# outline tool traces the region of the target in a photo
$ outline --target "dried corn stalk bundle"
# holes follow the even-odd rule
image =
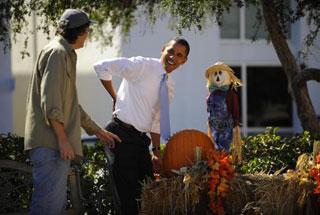
[[[302,184],[297,174],[291,173],[290,177],[283,175],[270,175],[262,173],[258,174],[238,175],[232,180],[229,194],[226,198],[225,204],[226,212],[229,214],[239,214],[248,203],[253,203],[264,215],[273,214],[283,215],[292,214],[302,214],[306,209],[305,207],[310,203],[311,199],[310,199],[312,191],[312,183],[306,183]]]
[[[202,197],[206,195],[207,191],[207,167],[204,162],[200,162],[189,169],[183,169],[179,171],[177,176],[169,178],[164,178],[158,181],[152,182],[148,182],[143,184],[143,189],[141,199],[141,205],[140,214],[157,215],[163,214],[168,215],[172,214],[176,215],[181,214],[196,214],[199,209],[199,203]]]

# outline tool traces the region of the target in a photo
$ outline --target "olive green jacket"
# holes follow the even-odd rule
[[[74,150],[77,155],[82,155],[81,134],[81,126],[90,135],[95,134],[100,128],[87,114],[78,103],[78,99],[76,85],[76,67],[77,55],[68,42],[62,37],[58,36],[46,46],[44,48],[39,55],[36,63],[34,69],[29,86],[27,99],[26,112],[25,137],[25,151],[37,147],[47,147],[55,149],[59,149],[57,138],[49,122],[49,118],[63,123],[67,137]]]

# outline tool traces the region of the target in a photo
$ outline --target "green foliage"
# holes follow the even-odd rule
[[[277,128],[272,128],[270,127],[266,129],[265,133],[255,135],[244,138],[243,153],[243,161],[240,167],[241,171],[245,173],[256,173],[261,172],[270,173],[274,173],[279,170],[294,169],[295,167],[298,156],[304,153],[311,153],[312,151],[313,141],[311,137],[309,132],[305,132],[299,135],[289,138],[282,137],[276,134]]]
[[[30,198],[31,200],[32,186],[31,173],[26,170],[24,171],[19,171],[15,169],[10,169],[3,165],[0,168],[0,191],[1,195],[0,200],[0,213],[19,212],[26,211],[29,206]],[[17,161],[23,163],[30,164],[30,161],[27,155],[23,150],[23,138],[17,136],[10,133],[8,134],[0,134],[0,159],[3,160]],[[26,166],[19,166],[19,168],[23,168]]]
[[[15,41],[18,34],[23,36],[24,40],[25,50],[22,50],[22,57],[29,54],[26,51],[28,45],[29,35],[33,33],[32,28],[33,28],[28,21],[33,15],[40,17],[40,21],[38,22],[35,31],[40,30],[47,35],[48,39],[51,32],[56,30],[51,27],[56,27],[59,18],[65,9],[70,8],[78,8],[83,10],[89,14],[91,18],[95,19],[97,21],[97,25],[95,25],[95,38],[99,38],[103,44],[110,44],[116,27],[121,27],[122,32],[126,35],[134,22],[133,12],[137,9],[138,4],[130,0],[123,1],[113,0],[109,1],[101,0],[78,1],[64,0],[42,0],[18,1],[16,0],[12,1],[0,0],[0,42],[4,42],[5,48],[11,48],[11,42],[9,34],[10,33],[14,41]],[[109,23],[111,28],[107,28],[104,24]]]
[[[41,30],[48,35],[52,30],[51,26],[56,27],[56,22],[62,13],[67,8],[77,8],[82,9],[99,22],[95,27],[95,39],[99,39],[104,44],[111,44],[114,31],[119,26],[124,35],[128,35],[130,29],[136,22],[137,16],[144,16],[152,25],[158,19],[164,15],[171,14],[170,27],[180,33],[184,29],[189,29],[203,30],[207,22],[213,20],[221,24],[223,14],[229,11],[230,7],[235,4],[239,7],[253,5],[259,8],[261,1],[253,0],[187,0],[183,1],[169,0],[88,0],[71,1],[73,0],[28,0],[30,1],[18,0],[8,1],[4,0],[0,0],[0,41],[10,48],[11,44],[9,37],[9,32],[11,32],[15,40],[17,34],[23,34],[25,39],[25,49],[27,48],[29,36],[31,32],[27,17],[34,15],[41,17],[41,21],[37,24],[36,29]],[[306,41],[306,45],[310,46],[313,42],[318,34],[320,29],[320,5],[318,1],[302,0],[290,8],[286,7],[283,0],[274,0],[274,9],[277,14],[277,18],[284,32],[289,23],[297,21],[302,17],[307,17],[307,23],[310,27],[310,34],[307,35]],[[257,17],[259,21],[262,17],[261,10],[257,10]],[[106,23],[110,24],[111,28],[107,31]],[[27,54],[26,50],[21,54]]]
[[[171,27],[175,29],[180,33],[184,29],[190,30],[193,26],[198,30],[202,30],[202,29],[206,22],[212,19],[211,17],[215,16],[217,22],[221,23],[222,16],[224,11],[229,10],[233,2],[226,0],[228,1],[201,1],[197,0],[181,1],[169,0],[165,0],[160,2],[160,8],[165,12],[169,11],[172,17],[171,23],[172,23]]]
[[[6,134],[0,134],[0,159],[3,160],[11,160],[20,162],[30,164],[30,160],[27,154],[23,149],[24,149],[24,138],[18,136],[10,133]]]
[[[85,199],[84,203],[85,211],[89,214],[108,214],[113,213],[112,199],[112,195],[111,191],[110,182],[109,172],[106,167],[107,166],[106,157],[104,151],[104,144],[100,142],[96,142],[94,146],[84,145],[84,158],[81,164],[81,179],[82,191]]]

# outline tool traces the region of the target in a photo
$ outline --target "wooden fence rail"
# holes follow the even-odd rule
[[[0,160],[0,206],[1,204],[0,214],[27,214],[28,212],[31,197],[32,193],[32,169],[30,165],[23,163],[15,161],[9,160]],[[83,198],[81,192],[79,173],[77,167],[71,167],[69,175],[68,186],[70,190],[70,208],[67,209],[66,214],[82,214],[83,208]]]

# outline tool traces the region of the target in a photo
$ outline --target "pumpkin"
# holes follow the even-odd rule
[[[163,175],[168,176],[172,175],[172,170],[178,170],[184,166],[191,166],[195,163],[196,151],[196,147],[199,147],[201,150],[201,160],[205,160],[207,152],[212,149],[215,149],[214,145],[211,139],[204,133],[200,131],[192,129],[186,129],[188,130],[183,130],[177,133],[170,138],[166,145],[165,149],[164,149],[162,165]]]

